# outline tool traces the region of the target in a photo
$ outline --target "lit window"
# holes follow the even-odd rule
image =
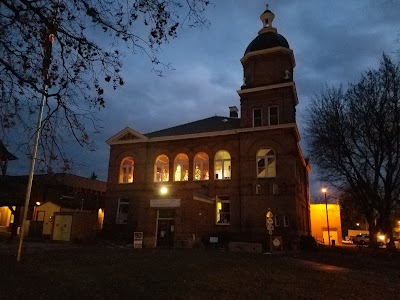
[[[165,155],[161,155],[159,156],[158,156],[155,162],[154,169],[154,181],[156,182],[160,182],[169,181],[169,160],[167,156]]]
[[[214,169],[215,179],[217,180],[226,179],[230,179],[231,177],[231,157],[229,153],[229,152],[223,150],[216,153],[214,163]]]
[[[127,199],[118,199],[117,215],[116,220],[116,224],[127,224],[129,208],[129,200]]]
[[[124,159],[123,160],[120,167],[119,182],[120,183],[131,183],[133,182],[134,170],[134,160],[130,157],[128,157]]]
[[[200,152],[194,157],[194,161],[193,176],[194,180],[209,180],[209,157],[206,153],[202,152]]]
[[[257,177],[262,178],[275,177],[276,175],[276,162],[274,150],[270,148],[261,148],[257,153]]]
[[[230,201],[228,196],[217,196],[216,201],[216,223],[218,224],[229,225],[230,223]]]
[[[287,216],[283,216],[283,226],[285,227],[289,227],[289,217]]]
[[[187,155],[182,153],[180,153],[175,157],[174,164],[174,181],[188,181],[189,169],[189,160]]]
[[[278,106],[272,106],[268,108],[269,112],[269,125],[278,125],[279,123],[279,117],[278,110]]]
[[[255,108],[257,109],[253,109],[253,127],[257,127],[262,126],[262,109],[260,108]]]

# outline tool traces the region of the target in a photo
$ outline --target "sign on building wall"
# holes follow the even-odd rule
[[[134,232],[134,248],[142,248],[143,244],[143,232]]]
[[[150,202],[150,207],[162,208],[175,207],[180,207],[180,205],[181,199],[151,199]]]

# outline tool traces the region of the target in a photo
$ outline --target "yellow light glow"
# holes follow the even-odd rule
[[[168,193],[168,189],[165,187],[161,187],[160,192],[163,196],[164,195]]]
[[[361,223],[356,223],[356,226],[359,226],[360,224]]]
[[[36,205],[40,206],[41,204],[42,203],[38,201],[37,200]]]
[[[385,239],[385,235],[378,234],[378,239],[382,241],[386,240]]]
[[[321,189],[322,193],[326,193],[327,191],[327,187],[326,189],[325,187]]]

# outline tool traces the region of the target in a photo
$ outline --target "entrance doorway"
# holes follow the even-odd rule
[[[174,245],[175,223],[175,210],[159,210],[159,214],[157,226],[157,247],[173,247]]]

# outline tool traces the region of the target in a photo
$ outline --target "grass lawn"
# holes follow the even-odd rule
[[[82,246],[69,249],[63,248],[46,251],[25,252],[22,263],[15,262],[15,253],[0,251],[0,299],[174,299],[394,299],[400,296],[400,264],[398,252],[393,256],[382,255],[376,256],[368,251],[343,253],[336,251],[321,251],[311,254],[284,255],[280,254],[273,255],[234,253],[216,250],[166,249],[145,249],[137,250],[117,247],[111,248],[100,246]]]

